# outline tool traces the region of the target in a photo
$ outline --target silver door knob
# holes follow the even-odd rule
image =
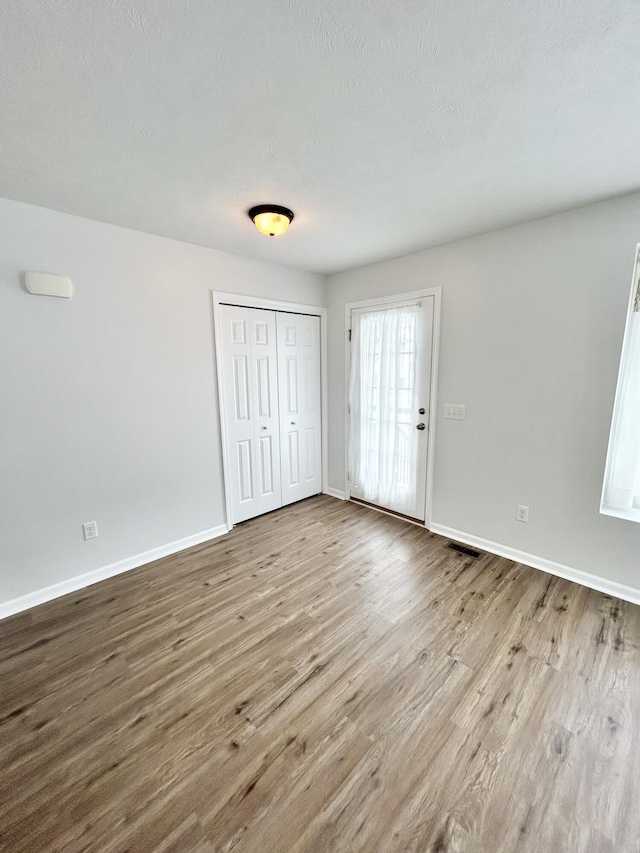
[[[426,412],[425,408],[420,408],[419,410],[419,414],[424,415]]]
[[[425,423],[420,423],[415,427],[419,430],[423,430],[426,428]]]

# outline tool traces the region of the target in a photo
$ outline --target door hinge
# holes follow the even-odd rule
[[[348,331],[348,339],[350,343],[352,339],[352,331],[350,328]]]

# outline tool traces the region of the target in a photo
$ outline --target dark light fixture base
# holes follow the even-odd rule
[[[285,216],[289,219],[290,223],[294,218],[294,213],[289,209],[282,206],[271,204],[263,204],[252,207],[248,212],[248,216],[251,218],[252,222],[258,214],[265,213],[273,213]]]

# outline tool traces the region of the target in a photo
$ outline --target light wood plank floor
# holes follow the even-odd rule
[[[360,506],[321,496],[240,525],[230,534],[0,623],[0,844],[3,851],[167,851],[283,853],[428,851],[432,853],[631,853],[640,850],[640,608],[490,555],[474,560],[449,551],[443,538]]]

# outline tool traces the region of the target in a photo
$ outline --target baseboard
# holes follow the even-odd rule
[[[0,604],[0,619],[10,616],[84,588],[101,581],[210,540],[226,534],[230,529],[224,524],[150,550],[86,573],[65,580],[55,584]]]
[[[345,493],[342,491],[328,487],[324,491],[324,493],[340,500],[347,500]]]
[[[535,555],[524,552],[433,522],[430,526],[430,531],[439,535],[494,554],[579,584],[603,593],[640,605],[640,589],[621,584]]]

